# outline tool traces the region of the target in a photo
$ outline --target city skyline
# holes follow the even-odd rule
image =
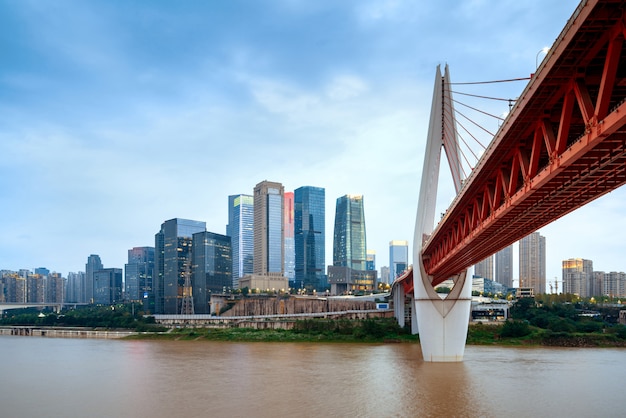
[[[106,266],[124,267],[128,248],[151,245],[155,227],[174,217],[205,220],[208,231],[223,234],[227,216],[224,202],[229,194],[250,193],[258,177],[280,180],[288,191],[309,183],[327,189],[326,225],[333,225],[334,198],[348,193],[363,194],[368,202],[368,248],[378,253],[377,266],[386,266],[389,240],[408,240],[412,252],[413,227],[435,65],[448,62],[455,82],[524,77],[535,71],[542,47],[551,45],[579,2],[569,1],[547,4],[538,0],[517,4],[443,2],[426,6],[400,2],[362,2],[270,3],[226,8],[220,5],[158,3],[117,5],[106,2],[2,3],[0,8],[6,65],[0,70],[0,108],[4,117],[0,130],[0,208],[0,268],[14,270],[44,266],[65,275],[82,270],[88,254],[99,254]],[[560,276],[561,260],[580,257],[591,260],[604,271],[622,271],[621,256],[626,249],[616,232],[626,227],[626,190],[622,188],[540,231],[547,241],[547,280]],[[514,97],[524,86],[498,87]],[[441,196],[441,212],[447,207],[451,196]],[[489,12],[489,22],[475,18]],[[326,254],[331,254],[331,239],[326,242]]]

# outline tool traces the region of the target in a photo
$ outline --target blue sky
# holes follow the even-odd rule
[[[418,189],[436,65],[448,63],[453,81],[478,81],[525,77],[534,72],[540,49],[553,43],[577,5],[574,0],[484,1],[266,1],[0,1],[0,269],[45,267],[64,273],[83,270],[88,254],[100,254],[105,267],[124,267],[129,247],[154,245],[154,236],[163,221],[176,217],[205,221],[211,232],[225,233],[228,194],[251,193],[255,184],[265,179],[282,182],[287,192],[305,184],[327,188],[327,264],[331,264],[335,198],[348,193],[364,195],[368,247],[377,251],[378,267],[388,263],[388,242],[395,239],[412,240]],[[623,210],[626,194],[622,189],[542,230],[548,245],[548,279],[560,275],[560,260],[573,257],[592,258],[596,270],[626,270],[623,239],[612,232],[626,227]],[[498,97],[515,97],[524,88],[524,82],[497,86]],[[487,103],[493,114],[504,114],[507,105]],[[445,208],[451,196],[444,186],[441,207]]]

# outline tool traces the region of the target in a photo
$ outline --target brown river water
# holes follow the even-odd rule
[[[0,417],[401,417],[626,417],[626,349],[556,348],[467,347],[464,363],[424,363],[418,344],[238,343],[195,341],[137,341],[0,336]]]

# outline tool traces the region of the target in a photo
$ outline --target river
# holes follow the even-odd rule
[[[138,341],[0,336],[0,371],[2,378],[0,393],[0,417],[396,417],[621,417],[626,415],[624,384],[626,377],[626,349],[560,348],[523,348],[467,346],[464,363],[424,363],[418,344],[260,343],[238,343],[194,341]]]

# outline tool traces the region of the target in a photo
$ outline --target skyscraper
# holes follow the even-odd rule
[[[92,303],[103,305],[111,305],[122,301],[122,269],[118,268],[108,268],[104,269],[101,269],[94,272],[94,302]]]
[[[363,201],[363,195],[346,195],[337,199],[336,204],[333,250],[333,265],[347,267],[357,270],[366,270],[366,234]]]
[[[325,285],[324,274],[325,264],[325,188],[304,186],[294,190],[294,229],[295,251],[295,278],[297,287],[303,287],[309,290],[321,290]]]
[[[154,284],[155,303],[154,314],[176,314],[180,312],[182,298],[185,279],[191,272],[192,239],[194,233],[206,231],[206,222],[175,218],[162,223],[160,231],[155,236],[155,267],[153,280]]]
[[[232,260],[232,282],[229,286],[235,289],[239,287],[239,279],[245,275],[253,273],[254,239],[254,205],[253,196],[242,194],[229,196],[229,202],[228,213],[229,221],[227,228],[226,235],[231,236]]]
[[[254,189],[254,250],[253,273],[263,275],[284,275],[284,238],[283,221],[284,189],[281,183],[271,182],[266,180],[257,184]]]
[[[283,225],[284,235],[284,269],[285,275],[292,283],[295,279],[295,250],[294,227],[294,192],[285,192],[284,195]]]
[[[393,240],[389,242],[389,252],[390,274],[388,277],[383,277],[382,280],[384,280],[388,283],[393,283],[394,280],[407,269],[409,265],[408,250],[408,241],[404,240]]]
[[[367,251],[366,249],[366,270],[376,270],[376,254],[375,250],[368,249]]]
[[[232,283],[231,237],[206,231],[193,233],[192,264],[192,293],[195,311],[196,314],[203,314],[210,313],[209,305],[211,293],[221,293],[225,287],[230,287]]]
[[[128,250],[128,262],[125,266],[125,299],[133,301],[143,300],[143,309],[147,312],[154,312],[153,273],[154,271],[155,247],[135,247]]]
[[[99,256],[93,254],[88,257],[86,265],[85,274],[85,285],[84,289],[85,293],[82,298],[86,303],[94,303],[94,272],[103,269],[103,265]]]
[[[535,294],[540,294],[545,292],[546,284],[546,248],[545,237],[541,236],[539,232],[534,232],[519,241],[519,288],[532,288]]]
[[[495,281],[499,282],[508,288],[513,288],[513,247],[514,246],[510,245],[495,254]]]
[[[491,280],[494,280],[494,256],[492,255],[483,260],[476,264],[474,268],[474,275]]]
[[[346,195],[337,199],[336,206],[333,248],[333,265],[328,267],[328,278],[332,294],[364,292],[373,290],[377,279],[377,270],[367,270],[366,236],[363,199],[362,195]]]
[[[66,301],[72,303],[85,303],[84,297],[85,295],[85,272],[69,272],[67,276],[66,289]]]
[[[580,297],[589,297],[594,296],[593,292],[593,264],[591,260],[579,258],[575,259],[562,260],[562,277],[563,293],[570,294],[574,294]]]

